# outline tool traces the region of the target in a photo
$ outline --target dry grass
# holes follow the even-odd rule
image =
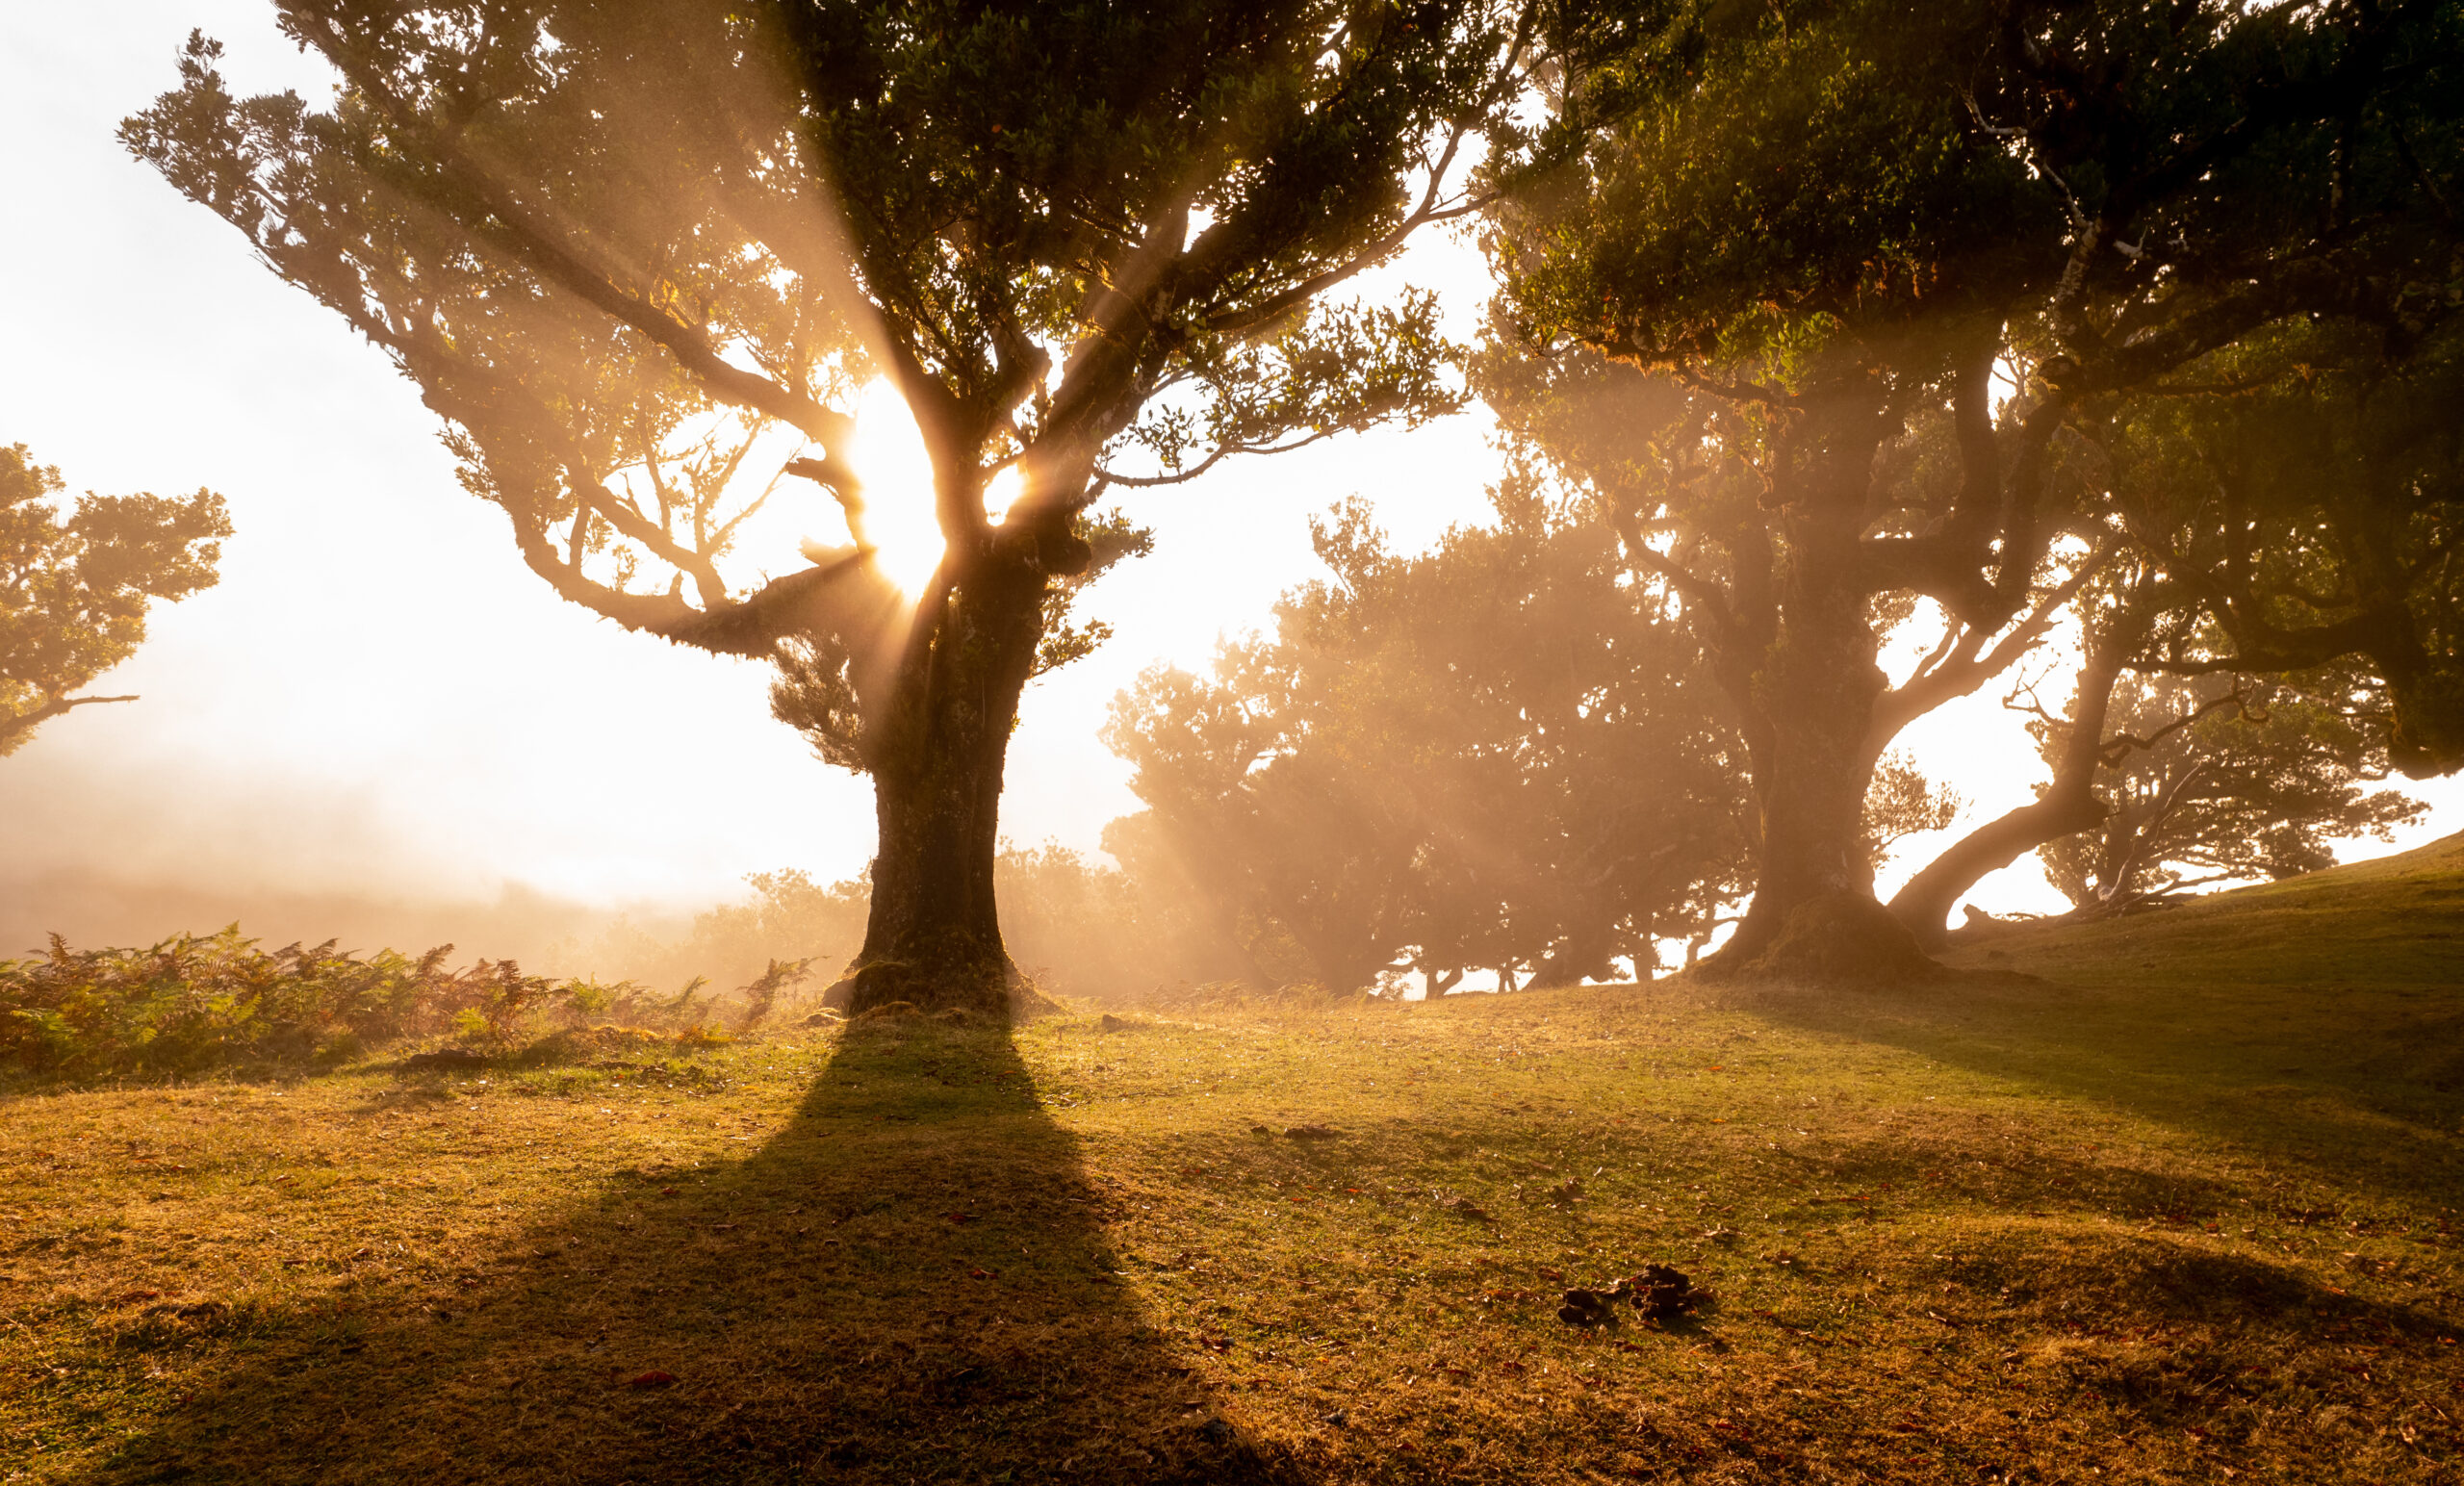
[[[23,1094],[1,1118],[0,1478],[30,1481],[865,1481],[2454,1480],[2464,1392],[2456,1241],[2458,1096],[2403,1030],[2463,1011],[2464,963],[2399,957],[2396,980],[2184,987],[2070,940],[2064,984],[1993,979],[1882,996],[1601,989],[1438,1004],[1198,1012],[1104,1034],[1085,1017],[1001,1031],[914,1018],[458,1079],[368,1064],[299,1082]],[[1588,1332],[1557,1321],[1555,1291],[1672,1261],[1718,1294],[1698,1319]]]

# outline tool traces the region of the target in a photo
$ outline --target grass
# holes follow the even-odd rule
[[[2092,929],[2029,928],[1964,952],[1965,979],[1882,994],[1622,986],[1439,1003],[1186,1011],[1107,1031],[1086,1016],[1002,1030],[912,1017],[463,1077],[365,1063],[296,1081],[27,1091],[0,1112],[0,1478],[12,1481],[2074,1481],[2456,1480],[2464,1378],[2457,1239],[2464,843]],[[1673,1262],[1717,1296],[1692,1319],[1587,1331],[1556,1319],[1558,1291]]]

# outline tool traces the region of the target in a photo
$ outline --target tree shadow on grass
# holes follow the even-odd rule
[[[413,1482],[1122,1481],[1281,1481],[1294,1473],[1247,1443],[1119,1280],[1074,1140],[1047,1117],[1005,1032],[911,1021],[852,1028],[788,1127],[744,1161],[611,1173],[598,1202],[524,1232],[454,1302],[295,1322],[227,1345],[234,1367],[99,1469],[98,1481]]]
[[[2197,1135],[2256,1149],[2343,1185],[2360,1183],[2406,1200],[2445,1207],[2464,1186],[2464,1164],[2449,1136],[2464,1114],[2464,1085],[2436,1072],[2455,1058],[2451,1046],[2423,1031],[2423,1021],[2453,1020],[2460,1000],[2451,993],[2426,1003],[2341,996],[2330,989],[2255,987],[2243,992],[2085,989],[2026,977],[1969,972],[1935,985],[1871,992],[1762,987],[1737,992],[1734,1004],[1810,1032],[1894,1045],[1957,1066],[2133,1113]]]

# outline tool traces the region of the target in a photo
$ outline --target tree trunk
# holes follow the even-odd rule
[[[1773,733],[1766,769],[1755,782],[1760,824],[1760,871],[1754,899],[1734,939],[1721,953],[1741,961],[1758,957],[1774,943],[1791,913],[1827,896],[1859,892],[1863,804],[1869,781],[1861,747],[1875,701],[1886,680],[1875,658],[1876,642],[1862,616],[1862,596],[1843,589],[1811,593],[1790,608],[1780,639],[1756,684]]]
[[[2039,799],[1981,826],[1952,845],[1907,883],[1889,903],[1889,910],[1929,949],[1946,942],[1946,920],[1954,906],[1984,877],[2011,864],[2019,855],[2096,826],[2106,815],[2093,791],[2112,692],[2127,658],[2144,636],[2146,627],[2136,610],[2129,610],[2089,649],[2074,696],[2069,732],[2054,779]]]
[[[1007,748],[1040,637],[1044,575],[1014,544],[995,542],[963,567],[935,613],[919,613],[879,722],[867,720],[879,831],[866,938],[851,968],[850,1011],[859,1012],[895,1002],[1007,1015],[1022,983],[1003,945],[994,894],[994,865]]]
[[[1764,742],[1754,760],[1759,833],[1758,874],[1755,895],[1735,935],[1712,960],[1723,971],[1759,961],[1779,945],[1792,917],[1816,905],[1873,900],[1861,871],[1863,807],[1871,772],[1864,743],[1887,679],[1877,662],[1879,643],[1866,615],[1867,586],[1855,551],[1861,500],[1842,490],[1805,504],[1792,522],[1777,585],[1778,632],[1752,674],[1751,707],[1763,723]],[[1872,457],[1871,442],[1836,454],[1855,468],[1858,497]],[[1835,480],[1847,484],[1851,471],[1830,471]]]
[[[1981,826],[1952,845],[1904,885],[1888,905],[1889,910],[1929,949],[1947,943],[1947,916],[1960,899],[1986,876],[2010,865],[2019,855],[2096,825],[2104,811],[2086,783],[2058,779],[2042,797]]]
[[[1837,980],[1924,974],[1933,968],[1905,930],[1875,901],[1862,862],[1863,806],[1873,768],[1866,744],[1887,679],[1877,661],[1879,642],[1866,612],[1875,580],[1860,547],[1876,452],[1891,423],[1877,399],[1854,387],[1811,412],[1782,456],[1772,494],[1784,508],[1782,544],[1771,588],[1772,637],[1758,655],[1732,657],[1725,670],[1750,676],[1740,708],[1759,726],[1749,732],[1759,830],[1757,889],[1735,935],[1706,962],[1714,976],[1747,969]]]
[[[1614,937],[1605,914],[1597,912],[1579,929],[1563,937],[1546,953],[1536,967],[1527,989],[1559,988],[1580,985],[1587,978],[1607,979],[1613,972]]]

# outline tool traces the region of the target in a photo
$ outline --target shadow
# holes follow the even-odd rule
[[[1075,1140],[1049,1119],[1005,1031],[909,1020],[851,1028],[786,1129],[741,1161],[609,1172],[593,1202],[525,1231],[446,1297],[398,1297],[335,1315],[296,1313],[212,1344],[229,1366],[88,1477],[96,1481],[294,1482],[1281,1481],[1295,1476],[1222,1412],[1119,1277],[1103,1231],[1105,1197],[1086,1179]]]
[[[2464,1186],[2464,1159],[2451,1136],[2464,1116],[2464,1080],[2447,1076],[2463,999],[2451,990],[2399,998],[2336,987],[2111,988],[2059,984],[2025,976],[1964,971],[1936,984],[1867,992],[1764,986],[1732,991],[1727,1004],[1800,1029],[1844,1039],[1889,1044],[1951,1065],[2150,1118],[2192,1134],[2266,1153],[2342,1186],[2357,1183],[2444,1208]],[[2157,1213],[2178,1209],[2181,1199],[2152,1190],[2125,1206]]]

